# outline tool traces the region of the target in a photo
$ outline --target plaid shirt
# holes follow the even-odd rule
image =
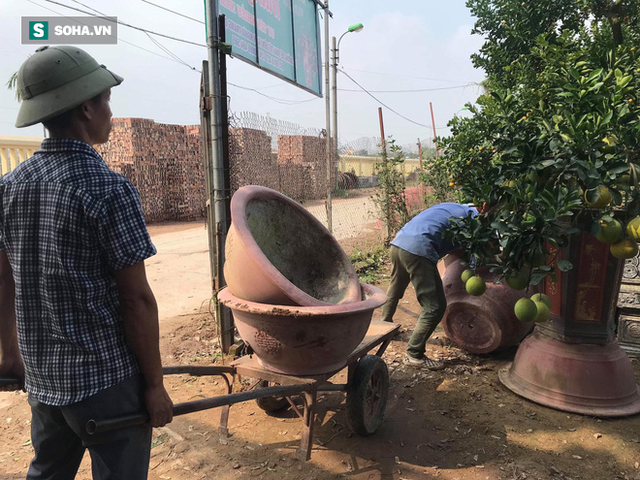
[[[110,170],[97,152],[85,142],[68,139],[45,139],[40,150],[10,173],[0,179],[0,250],[6,252],[13,270],[19,345],[25,364],[25,389],[38,400],[49,405],[66,405],[80,401],[139,372],[137,362],[125,338],[113,272],[140,262],[156,253],[148,234],[135,187],[121,175]]]

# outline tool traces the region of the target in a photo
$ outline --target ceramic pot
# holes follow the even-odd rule
[[[324,306],[360,301],[361,293],[358,277],[347,255],[332,235],[318,220],[299,204],[279,192],[260,186],[245,186],[236,191],[231,202],[231,212],[232,224],[226,239],[224,274],[230,291],[236,298],[259,303],[279,305]]]

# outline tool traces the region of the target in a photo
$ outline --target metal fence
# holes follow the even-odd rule
[[[327,164],[325,131],[320,128],[310,128],[250,112],[239,112],[230,117],[230,172],[232,192],[243,185],[257,184],[278,190],[304,205],[310,212],[324,224],[328,226],[326,205],[327,195]],[[365,233],[382,233],[383,229],[374,200],[376,189],[375,164],[380,161],[380,139],[372,136],[358,139],[338,146],[338,157],[332,161],[331,170],[332,193],[331,210],[333,235],[340,239],[357,237]],[[424,208],[424,190],[418,187],[418,174],[421,161],[417,158],[409,158],[397,168],[407,177],[407,200],[414,211]]]
[[[260,184],[279,191],[300,202],[323,223],[327,226],[327,164],[325,131],[321,128],[311,128],[250,112],[239,112],[230,116],[230,160],[232,192],[243,185]],[[338,157],[333,160],[331,167],[332,199],[331,207],[333,233],[338,239],[353,238],[365,233],[384,232],[374,201],[376,189],[375,164],[380,161],[380,139],[371,135],[338,145]],[[0,174],[4,175],[28,158],[39,148],[42,138],[0,136]],[[417,158],[408,158],[399,168],[407,180],[407,201],[415,210],[423,208],[425,196],[417,181],[420,162]],[[115,146],[115,138],[109,148],[119,150]]]

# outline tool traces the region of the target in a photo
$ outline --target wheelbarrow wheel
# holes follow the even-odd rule
[[[347,390],[347,397],[346,402],[348,423],[354,432],[363,436],[371,435],[378,429],[383,419],[387,403],[389,387],[389,378],[387,366],[383,359],[375,355],[366,355],[360,359],[355,369],[352,380]]]
[[[268,396],[266,397],[261,397],[256,399],[257,406],[268,413],[273,413],[281,411],[287,409],[290,405],[286,398],[281,396]],[[264,381],[260,383],[260,387],[263,388],[270,386],[269,382]]]

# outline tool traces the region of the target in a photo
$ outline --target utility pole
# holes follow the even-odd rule
[[[338,154],[338,128],[337,124],[338,120],[337,107],[338,109],[337,100],[337,66],[338,60],[336,42],[336,38],[334,35],[332,38],[332,90],[333,112],[333,148],[335,163],[335,181],[334,183],[337,187],[338,177],[338,170],[337,166],[339,157]]]
[[[385,243],[389,243],[391,240],[391,226],[389,221],[391,214],[390,203],[389,190],[385,186],[384,190],[385,194],[385,216],[386,230],[387,234]],[[378,107],[380,129],[381,141],[381,152],[383,157],[382,160],[387,168],[388,164],[388,160],[386,148],[386,142],[384,130],[382,107]]]
[[[433,135],[434,135],[433,140],[435,148],[435,158],[437,161],[438,157],[438,147],[436,142],[436,138],[437,136],[435,122],[433,109],[432,102],[429,102],[430,106],[431,116],[432,121]]]
[[[342,34],[337,42],[335,36],[332,37],[332,85],[333,117],[333,150],[335,153],[334,159],[335,163],[335,180],[334,185],[337,189],[338,183],[338,165],[339,161],[338,146],[338,121],[337,86],[337,70],[339,58],[339,50],[340,42],[345,35],[349,33],[358,32],[362,31],[364,27],[362,23],[358,23],[348,27],[347,31]]]
[[[329,34],[329,17],[331,14],[329,10],[329,1],[325,0],[324,9],[324,23],[325,57],[324,67],[325,81],[325,97],[326,119],[326,157],[327,179],[327,196],[326,203],[327,227],[330,233],[332,233],[332,194],[333,186],[331,181],[332,165],[332,156],[331,116],[330,81],[329,75],[330,65]]]
[[[228,201],[224,178],[224,166],[222,136],[223,129],[221,84],[219,55],[221,54],[219,47],[218,0],[205,0],[206,27],[207,31],[208,75],[210,86],[210,102],[211,107],[210,124],[210,140],[211,164],[208,170],[209,176],[207,197],[208,209],[207,225],[211,241],[215,244],[215,249],[209,248],[213,284],[213,295],[226,284],[224,278],[223,267],[225,258],[224,249],[227,231],[226,202]],[[215,301],[215,317],[220,332],[221,346],[223,352],[227,353],[233,341],[233,321],[229,310]]]

